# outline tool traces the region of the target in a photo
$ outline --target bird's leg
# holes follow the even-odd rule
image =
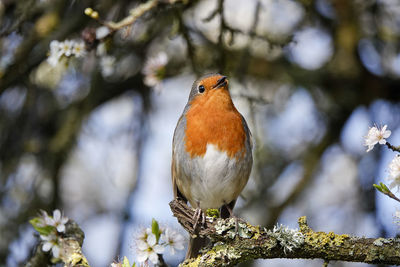
[[[234,201],[228,204],[224,204],[221,209],[221,217],[224,218],[234,218],[235,222],[235,230],[236,236],[238,233],[238,217],[233,214],[233,206],[234,206],[236,201]],[[228,214],[226,214],[228,211],[229,215],[230,216],[226,216]],[[225,216],[223,216],[224,214]]]
[[[196,229],[198,225],[198,223],[200,219],[202,211],[200,208],[196,208],[193,218],[194,219],[194,223],[193,227],[196,232]]]
[[[225,207],[229,213],[229,217],[235,217],[234,213],[233,215],[233,210],[230,206],[229,204],[224,204]]]
[[[198,226],[200,221],[201,221],[201,225],[204,226],[206,222],[206,217],[204,213],[201,208],[198,208],[196,208],[193,218],[194,219],[194,223],[193,227],[196,232],[197,225]],[[198,204],[198,207],[200,206],[200,203],[196,203]]]
[[[235,217],[233,213],[233,207],[235,206],[236,200],[234,200],[228,203],[224,202],[224,203],[220,209],[220,217],[224,219],[230,218],[231,217]]]

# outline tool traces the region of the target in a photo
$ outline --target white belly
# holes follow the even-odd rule
[[[224,204],[227,204],[238,197],[238,195],[242,190],[247,181],[243,168],[244,160],[245,159],[229,158],[226,152],[219,151],[215,145],[208,144],[205,156],[192,159],[192,175],[191,194],[193,203],[191,205],[199,207],[202,209],[219,208]]]

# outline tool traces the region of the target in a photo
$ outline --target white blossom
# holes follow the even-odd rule
[[[381,144],[386,144],[386,138],[387,138],[391,135],[391,131],[390,130],[386,130],[387,126],[388,125],[385,125],[381,128],[379,128],[375,126],[370,128],[367,135],[363,138],[365,138],[365,142],[364,145],[367,146],[368,146],[367,152],[371,151],[374,147],[374,145],[378,143]]]
[[[74,41],[69,40],[65,40],[65,41],[60,43],[60,49],[62,53],[63,54],[68,57],[69,56],[72,54],[72,50],[74,43]]]
[[[60,48],[60,42],[56,40],[54,40],[50,42],[50,51],[48,59],[47,57],[47,62],[52,66],[54,67],[55,66],[58,64],[59,60],[63,53],[62,52]]]
[[[389,185],[390,190],[391,189],[397,187],[399,191],[400,187],[400,157],[398,154],[391,162],[389,165],[389,175],[387,178],[387,180],[391,182]]]
[[[83,41],[76,41],[73,43],[72,54],[76,57],[82,57],[86,54],[85,45]]]
[[[53,217],[47,216],[45,219],[46,224],[56,227],[57,231],[60,232],[60,233],[65,231],[65,225],[68,221],[69,219],[66,217],[62,216],[60,210],[57,209],[53,211]]]
[[[42,250],[45,252],[49,252],[51,250],[53,257],[58,258],[59,258],[60,252],[60,248],[57,241],[57,236],[53,235],[49,235],[45,236],[41,235],[40,237],[44,242],[42,246]]]
[[[37,225],[39,227],[44,227],[48,225],[47,222],[50,217],[46,211],[42,210],[41,211],[41,216],[37,218],[41,219],[40,220]]]
[[[148,58],[144,65],[142,72],[145,76],[144,81],[145,85],[152,87],[157,90],[160,90],[161,81],[162,81],[165,75],[165,67],[168,62],[168,57],[166,53],[164,52],[159,52],[156,56]]]
[[[58,55],[62,54],[61,51],[60,46],[60,42],[56,40],[52,40],[54,41],[51,41],[49,47],[50,45],[50,53],[53,54],[60,54]]]
[[[161,245],[157,244],[156,236],[152,233],[151,233],[147,236],[146,241],[144,241],[140,239],[136,241],[138,261],[141,262],[146,262],[144,261],[150,260],[153,264],[157,264],[159,260],[157,254],[160,254],[164,252],[164,247]]]
[[[111,56],[103,56],[105,57],[101,57],[100,62],[101,72],[104,77],[106,77],[110,76],[114,73],[114,69],[116,60],[115,57]]]
[[[149,235],[152,234],[152,230],[150,228],[146,228],[144,229],[138,234],[137,239],[137,240],[141,240],[145,242],[146,242]]]
[[[175,254],[175,250],[183,250],[184,248],[184,244],[185,240],[183,236],[175,231],[174,231],[170,229],[168,227],[163,235],[162,233],[160,239],[164,241],[166,246],[169,246],[170,250],[170,252],[173,256]]]
[[[102,39],[106,37],[110,32],[110,29],[109,28],[105,26],[102,26],[96,29],[96,39]]]
[[[105,56],[107,52],[106,45],[103,43],[101,43],[97,46],[96,51],[96,55],[100,57]]]

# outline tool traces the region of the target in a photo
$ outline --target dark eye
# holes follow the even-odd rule
[[[198,89],[199,93],[203,93],[205,91],[205,87],[203,85],[199,85]]]

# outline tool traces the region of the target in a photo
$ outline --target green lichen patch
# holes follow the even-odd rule
[[[221,242],[218,242],[218,243],[214,245],[212,249],[208,251],[204,254],[194,259],[190,259],[184,262],[184,265],[187,266],[193,267],[198,266],[215,266],[213,262],[224,260],[222,261],[230,262],[234,261],[237,259],[241,258],[241,256],[239,252],[231,246],[225,244]]]
[[[312,231],[304,233],[306,243],[315,247],[321,247],[330,246],[328,247],[336,246],[334,247],[341,246],[344,242],[344,240],[348,239],[350,235],[343,234],[345,235],[338,235],[332,232],[327,233],[323,232],[315,232]]]
[[[209,217],[216,219],[220,217],[220,214],[218,209],[207,209],[206,212],[206,216]]]
[[[299,226],[300,230],[303,234],[308,232],[312,232],[312,229],[307,225],[307,221],[306,216],[303,216],[299,218],[298,221]]]
[[[383,242],[381,241],[385,238],[378,238],[372,243],[376,246],[383,246]]]
[[[232,247],[224,244],[224,245],[215,246],[213,250],[212,251],[214,254],[214,258],[219,259],[225,257],[232,260],[233,259],[237,259],[241,257],[241,255]]]
[[[253,226],[251,226],[245,223],[239,222],[237,223],[236,219],[234,218],[230,218],[229,220],[225,220],[219,219],[215,225],[216,233],[221,235],[223,234],[232,239],[234,239],[237,235],[241,237],[242,238],[250,238],[254,235],[253,234],[252,228],[256,228]]]
[[[392,243],[392,239],[381,238],[377,238],[373,243],[375,246],[379,246],[380,247],[384,245],[384,244],[388,244]]]
[[[218,220],[216,226],[215,224],[216,233],[218,234],[222,234],[230,230],[234,229],[236,224],[235,225],[235,221],[232,217],[231,219],[227,220],[228,221],[221,219]]]
[[[194,258],[186,260],[178,266],[182,266],[183,265],[189,267],[198,267],[201,259],[201,257],[196,257],[198,258]]]
[[[251,238],[252,234],[252,232],[250,228],[249,228],[247,224],[243,223],[238,223],[238,227],[237,231],[239,236],[243,238]]]
[[[324,247],[328,246],[330,247],[337,246],[341,246],[344,242],[345,240],[350,238],[349,235],[345,234],[341,235],[338,235],[332,232],[327,233],[323,232],[315,232],[307,225],[307,221],[305,216],[298,218],[298,222],[300,229],[300,231],[304,234],[305,240],[306,243],[312,246],[317,247]]]
[[[258,226],[254,226],[247,224],[249,225],[247,225],[250,230],[251,228],[251,230],[253,233],[252,239],[257,239],[255,240],[259,239],[260,236],[261,238],[261,234],[260,227]]]

